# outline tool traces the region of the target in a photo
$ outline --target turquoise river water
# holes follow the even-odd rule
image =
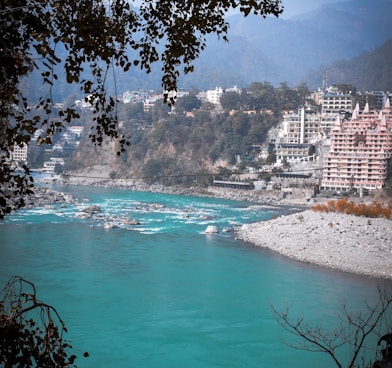
[[[335,326],[343,303],[356,311],[377,297],[377,280],[347,274],[293,261],[270,252],[236,240],[231,232],[221,232],[217,235],[204,235],[207,225],[216,225],[221,229],[238,224],[270,219],[273,215],[288,213],[290,209],[276,209],[245,203],[217,199],[125,191],[99,188],[70,188],[76,196],[89,198],[90,203],[66,208],[22,210],[0,223],[0,282],[3,286],[11,275],[20,275],[36,284],[39,299],[56,307],[68,328],[67,339],[72,342],[79,367],[161,367],[193,367],[197,368],[236,367],[333,367],[333,362],[326,356],[290,348],[282,341],[293,342],[293,337],[278,325],[272,314],[271,305],[283,311],[289,304],[293,317],[304,315],[310,321],[323,321],[326,328]],[[98,218],[83,220],[74,215],[81,207],[98,204],[102,210]],[[105,231],[103,224],[108,221],[117,222],[120,228]],[[141,225],[124,225],[124,218],[136,218]],[[342,351],[343,359],[349,357],[349,351]],[[84,351],[89,351],[90,358],[82,358]]]

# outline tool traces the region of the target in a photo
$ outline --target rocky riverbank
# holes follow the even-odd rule
[[[71,194],[52,190],[47,188],[39,187],[35,186],[33,189],[33,194],[25,198],[25,208],[39,207],[43,207],[58,204],[76,204],[78,203],[77,199],[72,196]]]
[[[297,260],[356,274],[380,278],[392,279],[392,221],[386,219],[359,217],[337,213],[321,213],[310,210],[262,222],[242,226],[236,230],[236,237],[252,244],[272,250],[283,255]]]

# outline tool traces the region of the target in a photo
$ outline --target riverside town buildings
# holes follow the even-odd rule
[[[281,164],[286,162],[292,164],[303,162],[312,162],[317,159],[316,146],[317,143],[329,136],[331,130],[339,116],[345,116],[352,113],[353,109],[353,97],[349,94],[342,94],[336,87],[332,86],[327,89],[325,93],[321,91],[312,97],[316,97],[315,102],[321,104],[321,113],[316,107],[307,105],[299,107],[297,111],[292,111],[283,115],[283,120],[281,129],[276,139],[275,144],[277,162]]]
[[[360,111],[358,104],[354,110],[351,118],[345,120],[337,119],[336,123],[331,132],[331,142],[330,151],[324,155],[324,165],[321,183],[321,190],[344,191],[348,191],[355,188],[360,192],[364,189],[370,190],[381,189],[383,186],[388,174],[388,164],[392,156],[392,113],[389,99],[387,100],[383,108],[379,112],[375,111],[370,111],[367,103],[363,111]]]
[[[277,167],[284,167],[288,170],[280,175],[280,182],[272,183],[283,190],[289,177],[291,181],[290,186],[299,186],[301,182],[313,187],[318,186],[322,191],[341,192],[361,192],[381,189],[392,170],[392,113],[391,109],[392,93],[379,91],[366,91],[366,96],[375,109],[371,111],[368,103],[361,112],[358,104],[354,107],[354,100],[351,94],[340,92],[337,87],[332,86],[312,93],[310,97],[315,102],[313,107],[309,102],[295,110],[284,112],[280,126],[270,130],[267,146],[255,141],[251,148],[256,160],[265,160],[273,151],[276,155],[276,163],[259,167],[247,167],[247,172],[243,174],[254,178],[261,172],[270,172]],[[64,165],[63,150],[72,150],[77,146],[84,131],[84,126],[71,126],[58,136],[52,147],[44,150],[55,154],[50,160],[41,163],[44,172],[54,172],[55,166]],[[144,110],[152,109],[157,101],[163,98],[162,92],[142,90],[138,91],[128,91],[123,94],[123,103],[144,103]],[[222,94],[229,92],[241,93],[241,89],[235,86],[233,88],[224,90],[220,87],[210,90],[199,92],[197,96],[200,100],[219,105]],[[249,189],[253,189],[248,179],[214,180],[216,186]],[[28,152],[27,145],[20,147],[16,145],[10,155],[14,165],[27,162]],[[242,110],[244,114],[273,113],[267,110]],[[92,108],[83,99],[75,102],[81,109]],[[39,128],[31,139],[35,141],[46,132]],[[180,88],[176,93],[177,97],[186,96],[190,91]],[[267,183],[260,185],[261,181],[253,181],[254,187],[268,188]],[[228,114],[236,114],[235,109]],[[242,155],[238,155],[238,164]],[[187,113],[192,117],[192,112]],[[247,156],[247,160],[253,157]]]
[[[275,149],[278,164],[288,164],[292,167],[308,162],[315,163],[314,167],[320,171],[320,187],[321,191],[346,192],[354,190],[360,193],[366,190],[377,190],[382,189],[392,169],[392,114],[390,100],[387,94],[375,92],[369,95],[378,97],[375,105],[380,107],[370,111],[368,102],[362,112],[357,104],[354,109],[351,95],[341,93],[330,88],[324,93],[318,94],[321,104],[321,111],[311,106],[302,106],[296,111],[292,111],[284,114],[280,129],[275,139]]]

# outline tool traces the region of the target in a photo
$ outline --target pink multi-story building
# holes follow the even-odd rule
[[[351,118],[342,121],[338,118],[335,125],[331,131],[331,142],[330,151],[324,155],[324,164],[321,185],[321,190],[346,191],[356,188],[359,192],[363,189],[374,190],[382,188],[388,175],[388,168],[392,154],[392,112],[389,99],[381,111],[370,111],[367,103],[362,113],[357,105],[354,110]]]

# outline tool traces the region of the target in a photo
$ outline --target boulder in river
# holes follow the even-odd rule
[[[101,212],[101,210],[99,206],[97,205],[93,205],[86,207],[80,211],[91,214],[99,212]]]
[[[215,234],[219,233],[218,227],[213,225],[209,225],[209,227],[208,225],[205,231],[205,234]]]

